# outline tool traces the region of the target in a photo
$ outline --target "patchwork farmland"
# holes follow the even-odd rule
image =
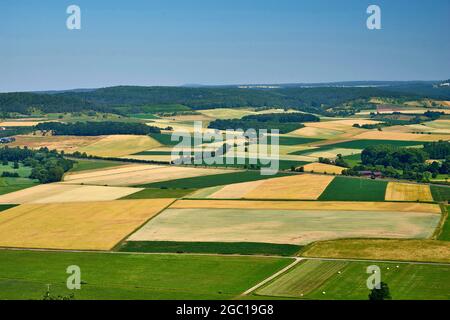
[[[82,290],[75,292],[75,299],[366,299],[370,291],[366,286],[366,266],[372,263],[381,267],[393,299],[449,299],[450,245],[448,203],[450,196],[446,163],[450,135],[447,115],[418,124],[395,125],[377,118],[393,115],[383,111],[382,115],[362,112],[341,118],[317,115],[318,122],[292,123],[297,129],[279,135],[279,171],[273,175],[262,175],[261,167],[269,166],[260,160],[249,163],[260,155],[249,137],[238,137],[233,140],[195,142],[191,136],[192,148],[187,154],[202,151],[216,152],[226,144],[225,156],[232,154],[233,164],[209,163],[174,165],[171,152],[183,150],[171,134],[181,129],[192,134],[194,121],[203,120],[201,132],[214,132],[209,126],[213,121],[239,119],[244,125],[246,117],[265,117],[273,113],[288,117],[300,113],[290,109],[245,107],[191,110],[187,105],[169,104],[132,108],[125,106],[118,107],[125,116],[99,113],[95,115],[49,114],[36,122],[53,121],[72,124],[78,121],[102,121],[103,116],[140,126],[158,128],[147,134],[60,135],[56,132],[28,131],[15,135],[15,140],[0,150],[0,260],[0,299],[41,299],[50,283],[53,295],[68,296],[71,292],[64,286],[67,266],[75,264],[82,268]],[[59,160],[61,168],[51,172],[47,167]],[[263,149],[274,140],[274,135],[268,134]],[[407,106],[411,111],[428,110],[421,107]],[[33,129],[31,117],[26,131]],[[17,157],[20,152],[26,153],[22,160]],[[114,282],[106,282],[112,274]]]

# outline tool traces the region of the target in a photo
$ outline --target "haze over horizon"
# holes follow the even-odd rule
[[[44,3],[6,0],[0,3],[0,92],[64,90],[80,88],[98,88],[118,85],[163,86],[180,86],[188,84],[216,85],[311,83],[354,81],[446,80],[450,74],[450,44],[447,33],[450,28],[450,1],[440,0],[429,2],[417,0],[379,1],[351,0],[339,3],[323,0],[311,1],[276,0],[218,1],[197,0],[189,3],[181,0],[128,1],[63,1],[51,0]],[[370,30],[366,29],[367,7],[371,4],[378,4],[382,11],[382,30]],[[71,3],[81,7],[81,30],[67,30],[66,25],[66,9]]]

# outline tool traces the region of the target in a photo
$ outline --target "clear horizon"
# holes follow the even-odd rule
[[[0,3],[0,71],[0,92],[68,90],[83,88],[97,88],[122,85],[157,86],[182,86],[188,84],[212,85],[318,83],[356,81],[438,81],[450,78],[450,44],[447,33],[450,28],[450,0],[437,0],[427,2],[416,0],[380,1],[350,0],[343,2],[316,0],[219,1],[198,0],[188,3],[181,0],[127,1],[98,1],[94,3],[86,0],[63,1],[51,0],[42,3],[6,0]],[[382,30],[368,30],[366,26],[367,8],[372,3],[381,7]],[[67,30],[66,25],[66,7],[76,3],[81,9],[81,30]]]

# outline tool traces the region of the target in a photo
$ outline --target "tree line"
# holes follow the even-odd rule
[[[160,129],[156,127],[147,125],[143,123],[127,122],[118,122],[110,121],[92,122],[89,121],[85,122],[66,123],[54,122],[48,122],[40,123],[34,127],[37,130],[46,131],[50,131],[55,135],[64,135],[87,136],[110,135],[120,134],[141,135],[147,135],[151,133],[160,133]]]
[[[208,127],[210,128],[222,130],[233,129],[243,129],[241,130],[253,129],[257,130],[264,129],[278,129],[280,133],[287,133],[303,127],[305,126],[300,122],[316,122],[320,121],[320,118],[312,114],[296,113],[272,113],[268,114],[252,115],[245,116],[240,119],[218,119],[211,122]]]

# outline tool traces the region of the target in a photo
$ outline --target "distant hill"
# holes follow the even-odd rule
[[[408,82],[364,81],[314,84],[248,85],[221,86],[171,87],[120,86],[95,89],[81,89],[61,91],[51,91],[36,93],[24,92],[0,94],[0,112],[16,112],[25,113],[33,107],[47,113],[54,112],[72,112],[90,110],[109,112],[122,112],[128,108],[145,107],[146,112],[151,112],[153,105],[159,110],[166,105],[180,105],[192,109],[248,107],[273,107],[290,108],[318,114],[328,114],[328,109],[349,101],[374,97],[380,97],[404,99],[415,99],[428,98],[446,100],[450,100],[450,88],[438,84],[444,82],[420,81]]]

